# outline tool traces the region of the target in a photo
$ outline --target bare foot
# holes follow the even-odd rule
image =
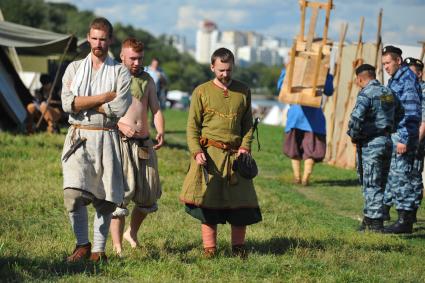
[[[137,240],[137,236],[133,238],[131,235],[129,230],[128,230],[123,234],[123,238],[130,243],[130,244],[132,248],[135,248],[139,246],[139,244]]]
[[[115,246],[113,246],[113,250],[118,257],[122,257],[122,247],[117,245]]]

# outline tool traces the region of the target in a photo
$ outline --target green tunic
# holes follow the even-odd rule
[[[223,90],[210,81],[199,86],[193,91],[187,125],[187,139],[189,150],[192,156],[189,170],[183,184],[180,200],[187,204],[192,204],[203,208],[220,209],[253,208],[258,208],[258,201],[252,180],[245,179],[231,169],[231,165],[236,158],[236,154],[211,146],[207,148],[202,148],[198,139],[202,137],[229,144],[236,148],[243,147],[250,151],[252,140],[252,125],[253,127],[251,104],[251,96],[249,88],[241,82],[234,80],[228,88],[227,98]],[[201,151],[206,152],[207,162],[207,169],[210,181],[206,184],[201,166],[196,163],[194,156]]]

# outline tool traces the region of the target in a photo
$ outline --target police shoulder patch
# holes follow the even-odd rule
[[[380,96],[380,98],[381,102],[386,103],[393,103],[394,101],[394,96],[391,94],[384,94]]]

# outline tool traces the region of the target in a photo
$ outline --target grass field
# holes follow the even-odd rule
[[[177,198],[188,164],[188,154],[185,141],[186,112],[166,111],[167,131],[166,136],[167,146],[158,152],[163,193],[159,206],[159,211],[149,216],[143,224],[139,233],[140,249],[132,250],[128,244],[124,243],[125,257],[121,259],[113,256],[110,239],[106,248],[111,261],[103,265],[79,264],[69,265],[63,260],[76,244],[63,206],[60,155],[64,138],[64,129],[61,135],[36,134],[30,137],[0,133],[0,282],[18,281],[115,282],[174,282],[178,281],[251,282],[263,281],[276,282],[425,282],[425,214],[421,210],[414,234],[407,236],[394,236],[356,232],[362,212],[362,197],[354,171],[344,170],[321,164],[316,167],[310,188],[298,187],[291,184],[290,161],[281,154],[282,129],[277,127],[260,126],[262,151],[253,153],[260,168],[260,174],[255,180],[264,221],[247,229],[247,245],[251,253],[247,260],[231,257],[228,225],[219,225],[219,256],[213,259],[203,259],[199,223],[185,213]]]

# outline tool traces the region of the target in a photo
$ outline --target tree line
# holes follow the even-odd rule
[[[197,63],[193,57],[187,53],[180,53],[172,45],[169,38],[164,35],[157,37],[142,29],[127,25],[118,22],[114,24],[114,33],[115,39],[110,51],[119,61],[120,43],[127,37],[134,37],[145,43],[145,64],[149,64],[152,57],[156,57],[160,59],[162,68],[167,75],[169,80],[168,88],[190,92],[199,84],[213,78],[208,64],[203,64]],[[20,24],[52,31],[58,33],[73,34],[79,38],[85,38],[90,22],[97,16],[91,11],[80,11],[76,6],[66,3],[56,3],[44,2],[44,0],[0,0],[0,7],[3,13],[5,20]],[[276,94],[276,84],[280,71],[280,66],[270,67],[263,64],[255,64],[248,67],[235,67],[234,78],[238,79],[246,83],[253,89],[261,90],[267,94]]]

